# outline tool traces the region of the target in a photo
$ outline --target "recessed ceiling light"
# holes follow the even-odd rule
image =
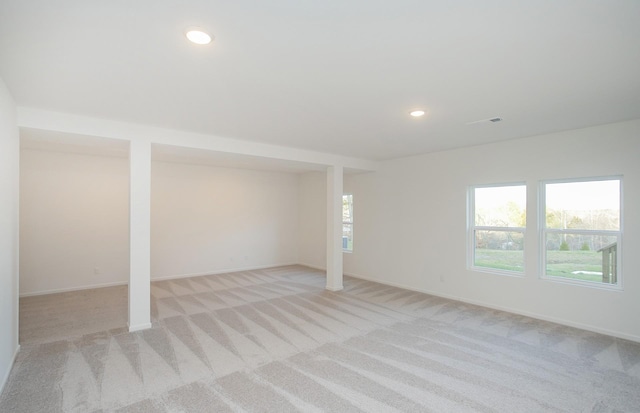
[[[212,40],[212,36],[211,36],[205,32],[198,28],[192,28],[187,30],[186,37],[192,42],[200,45],[204,45],[209,44]]]
[[[414,110],[410,112],[410,115],[413,117],[420,117],[425,115],[425,111],[423,110]]]

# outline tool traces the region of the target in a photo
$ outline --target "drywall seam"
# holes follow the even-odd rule
[[[398,283],[382,281],[368,277],[351,273],[345,273],[344,275],[381,284],[400,288],[411,291],[414,291],[461,302],[510,313],[530,317],[536,319],[550,322],[602,334],[620,338],[640,343],[640,336],[631,335],[612,330],[603,329],[586,324],[577,323],[558,318],[545,316],[537,313],[517,310],[507,307],[498,306],[477,300],[470,300],[462,297],[430,291],[430,290],[414,288]]]

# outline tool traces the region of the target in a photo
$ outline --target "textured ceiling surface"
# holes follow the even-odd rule
[[[219,1],[117,0],[102,2],[80,0],[1,0],[0,5],[0,74],[19,106],[104,118],[377,160],[386,159],[625,120],[640,117],[640,2],[633,0],[502,1],[330,0]],[[216,37],[212,44],[200,47],[186,41],[183,30],[191,26],[203,27]],[[428,115],[417,120],[407,116],[412,108],[425,108]],[[469,122],[500,116],[503,122]]]

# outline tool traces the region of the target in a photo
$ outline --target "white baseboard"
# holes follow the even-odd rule
[[[18,354],[20,350],[20,345],[17,345],[17,346],[11,360],[10,366],[7,371],[2,380],[0,383],[0,393],[1,395],[7,382],[11,372],[16,360]]]
[[[92,289],[109,287],[125,285],[128,285],[128,281],[120,281],[116,282],[95,284],[66,288],[46,290],[42,291],[24,293],[19,295],[21,297],[27,297],[43,295],[60,293],[85,290],[88,289]]]
[[[356,278],[413,291],[419,292],[431,295],[466,303],[496,310],[503,311],[532,318],[555,323],[588,331],[620,338],[640,343],[640,336],[632,335],[613,330],[604,329],[594,326],[575,322],[561,318],[551,317],[536,313],[524,311],[512,308],[495,305],[477,300],[473,300],[453,295],[436,292],[424,289],[415,288],[398,283],[383,281],[364,276],[350,273],[343,274],[349,276]]]
[[[258,270],[277,267],[295,265],[300,265],[295,262],[287,262],[289,263],[274,264],[255,266],[235,268],[230,268],[218,270],[197,273],[193,273],[173,275],[158,277],[153,277],[150,281],[161,281],[177,279],[194,277],[210,275],[214,275],[237,272],[246,271]]]
[[[151,325],[153,324],[149,323],[140,324],[132,326],[127,323],[128,328],[129,332],[134,332],[149,329],[153,326]]]
[[[321,266],[314,265],[306,263],[300,263],[300,262],[295,265],[298,265],[308,267],[317,270],[322,271],[326,271],[326,268]]]
[[[237,272],[263,269],[276,267],[294,265],[300,265],[296,262],[289,262],[287,263],[245,267],[233,268],[196,273],[182,274],[157,277],[151,278],[151,282],[193,277]],[[93,284],[67,288],[55,289],[33,292],[24,293],[19,295],[21,297],[27,297],[52,294],[100,288],[127,285],[129,280],[125,281],[97,284]]]

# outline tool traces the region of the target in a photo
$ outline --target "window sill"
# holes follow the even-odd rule
[[[518,278],[524,278],[525,275],[524,272],[520,272],[505,270],[495,269],[484,267],[480,267],[472,266],[468,269],[471,271],[485,273],[502,276],[506,276]]]
[[[560,284],[565,284],[602,290],[613,291],[617,291],[622,292],[623,290],[621,283],[615,284],[610,284],[600,283],[589,281],[585,281],[565,278],[553,276],[544,275],[539,277],[542,280]]]

